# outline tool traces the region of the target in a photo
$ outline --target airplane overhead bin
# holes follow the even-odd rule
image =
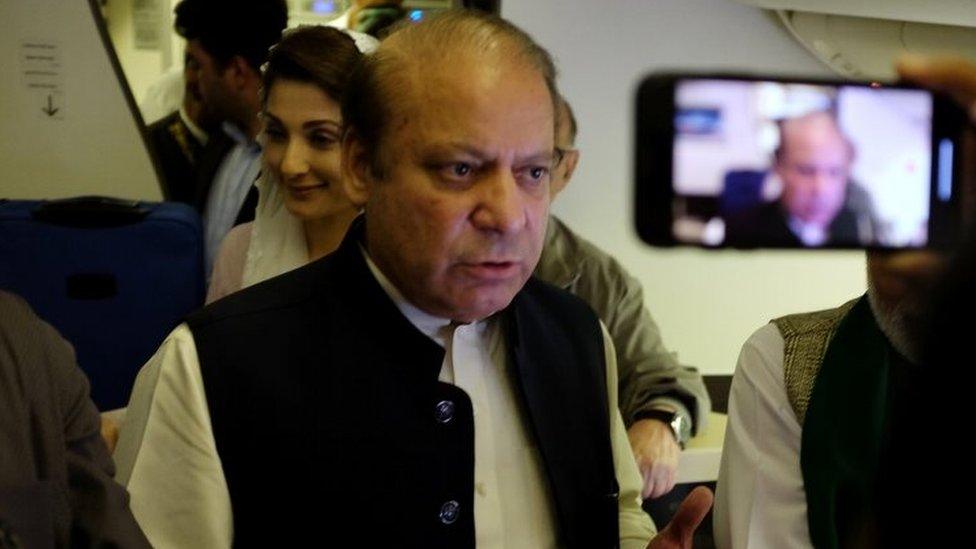
[[[933,54],[951,52],[976,59],[976,11],[971,0],[867,0],[852,2],[848,0],[736,0],[741,3],[769,10],[775,14],[794,37],[821,61],[843,76],[861,80],[890,80],[894,78],[893,61],[898,55],[905,53]]]

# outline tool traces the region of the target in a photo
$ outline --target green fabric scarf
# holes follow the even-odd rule
[[[876,484],[886,425],[891,347],[876,323],[866,296],[861,298],[841,322],[827,349],[820,372],[814,386],[803,426],[800,460],[807,503],[807,516],[811,541],[815,547],[830,549],[868,545],[876,535]]]
[[[380,38],[379,34],[384,30],[403,18],[406,12],[398,3],[392,3],[387,5],[380,5],[364,8],[359,13],[354,31],[362,32]]]

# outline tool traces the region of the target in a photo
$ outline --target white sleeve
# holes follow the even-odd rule
[[[249,222],[232,228],[223,239],[219,248],[214,264],[211,275],[205,303],[209,304],[232,293],[239,291],[243,285],[243,273],[249,246],[250,246],[253,222]]]
[[[138,105],[146,125],[149,125],[158,120],[167,116],[180,108],[183,101],[184,89],[183,63],[179,63],[149,85],[142,100]]]
[[[616,354],[612,340],[605,326],[601,323],[603,334],[606,368],[608,399],[611,415],[610,429],[614,467],[619,489],[618,505],[620,549],[645,549],[649,541],[656,533],[655,527],[648,514],[643,511],[642,506],[641,491],[643,483],[631,449],[625,425],[618,407],[618,378],[616,364]]]
[[[193,337],[188,327],[184,323],[174,330],[142,369],[137,377],[115,455],[118,466],[117,480],[128,488],[132,512],[152,545],[157,548],[222,548],[231,546],[233,538],[232,512],[229,494],[215,442]]]
[[[731,386],[728,410],[728,418],[715,500],[714,529],[716,547],[722,549],[811,548],[807,522],[806,501],[800,464],[801,429],[786,393],[783,364],[784,346],[783,338],[774,324],[768,324],[755,332],[743,345]]]

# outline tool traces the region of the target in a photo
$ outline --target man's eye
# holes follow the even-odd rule
[[[517,177],[524,183],[528,183],[535,184],[545,180],[550,172],[549,168],[542,166],[537,166],[533,167],[527,167],[522,169],[517,172]]]
[[[472,169],[470,165],[465,163],[456,163],[451,166],[451,175],[458,177],[465,177],[471,173]]]
[[[443,161],[434,163],[430,167],[432,172],[437,174],[437,177],[446,183],[453,185],[470,184],[477,175],[477,166],[469,162],[457,161],[459,162]]]
[[[816,168],[812,166],[808,165],[797,165],[796,168],[797,173],[802,176],[807,177],[812,177],[816,175]]]

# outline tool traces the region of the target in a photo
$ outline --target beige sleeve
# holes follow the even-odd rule
[[[648,515],[643,511],[641,496],[642,480],[632,452],[624,423],[618,407],[616,356],[612,340],[606,328],[601,322],[605,353],[608,396],[611,412],[611,422],[610,429],[614,464],[619,490],[618,497],[620,545],[621,549],[645,549],[649,541],[656,533],[656,528]]]
[[[132,512],[152,545],[157,548],[223,548],[232,546],[233,528],[230,498],[212,430],[202,378],[192,333],[183,323],[169,335],[156,353],[141,370],[136,380],[115,456],[118,467],[117,480],[129,489]]]
[[[613,259],[604,266],[606,270],[601,279],[609,282],[590,290],[595,295],[603,295],[602,299],[594,298],[594,307],[605,322],[613,340],[618,363],[620,408],[626,424],[632,424],[636,414],[663,404],[676,409],[692,426],[692,433],[700,432],[704,429],[711,406],[710,400],[701,375],[695,368],[681,364],[675,355],[665,347],[660,330],[646,306],[642,287],[639,281],[627,272]]]

